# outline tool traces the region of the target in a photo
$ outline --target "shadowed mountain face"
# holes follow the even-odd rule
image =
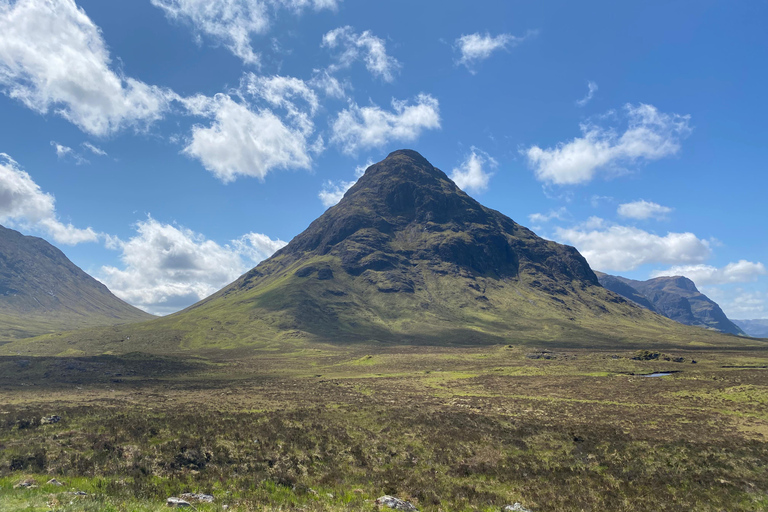
[[[27,337],[52,332],[93,326],[132,322],[154,318],[117,298],[103,285],[74,265],[61,251],[42,239],[23,235],[16,231],[0,226],[0,340]]]
[[[597,272],[601,284],[606,288],[625,297],[642,306],[683,324],[708,328],[731,334],[743,335],[744,333],[735,323],[730,321],[719,306],[705,295],[700,293],[693,282],[689,279],[681,276],[669,277],[660,277],[645,281],[638,281]]]
[[[733,320],[733,323],[743,330],[748,336],[760,338],[768,338],[768,319],[757,319],[753,320]]]
[[[337,205],[330,208],[284,248],[217,294],[171,317],[180,325],[207,325],[211,334],[196,338],[196,344],[220,343],[223,329],[232,340],[244,335],[252,339],[272,339],[286,336],[341,341],[435,342],[501,342],[512,339],[557,339],[570,336],[580,339],[593,337],[595,330],[614,334],[623,328],[667,330],[673,324],[603,289],[585,260],[574,248],[543,239],[496,211],[486,208],[463,192],[443,173],[414,151],[400,150],[368,169]]]

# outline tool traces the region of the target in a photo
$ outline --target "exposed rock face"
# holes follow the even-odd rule
[[[681,276],[669,277],[660,277],[644,281],[638,281],[597,272],[597,276],[604,287],[627,298],[644,307],[683,324],[708,328],[731,334],[743,335],[744,333],[735,323],[729,320],[719,306],[705,295],[699,292],[694,283],[689,279]]]
[[[61,251],[42,239],[23,235],[16,231],[0,226],[0,338],[22,338],[57,331],[99,325],[108,325],[152,319],[152,315],[145,313],[115,297],[106,287],[73,264]]]
[[[317,337],[336,341],[361,340],[420,342],[428,338],[442,342],[502,342],[510,337],[552,337],[572,327],[585,334],[595,327],[614,332],[617,324],[630,325],[632,333],[642,326],[665,330],[670,324],[601,287],[595,274],[576,249],[544,239],[500,213],[483,206],[458,188],[446,175],[413,150],[399,150],[369,168],[344,197],[277,253],[213,296],[177,314],[220,319],[231,314],[230,324],[250,323],[252,332],[265,336]]]

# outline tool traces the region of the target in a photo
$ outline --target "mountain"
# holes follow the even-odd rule
[[[281,250],[215,294],[178,313],[146,323],[90,330],[67,336],[47,336],[21,346],[18,342],[0,348],[0,353],[61,354],[142,351],[152,353],[230,349],[263,350],[312,355],[326,343],[345,344],[349,343],[455,345],[498,343],[555,343],[563,346],[646,347],[653,344],[720,345],[732,342],[721,334],[690,328],[647,310],[602,287],[593,271],[576,249],[544,239],[500,213],[485,207],[458,188],[446,175],[413,150],[399,150],[369,168],[338,204],[328,209]]]
[[[748,336],[760,338],[768,338],[768,319],[757,319],[753,320],[733,320],[733,323],[743,330]]]
[[[605,288],[617,293],[650,310],[658,313],[683,324],[708,328],[731,334],[744,335],[742,329],[726,317],[719,305],[698,291],[694,283],[684,276],[660,277],[644,281],[639,281],[597,272],[598,279]]]
[[[78,268],[59,250],[41,238],[26,236],[16,231],[0,226],[0,340],[23,338],[53,332],[95,326],[148,320],[154,317],[133,307],[114,296],[105,286]]]

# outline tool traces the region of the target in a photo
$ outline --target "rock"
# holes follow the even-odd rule
[[[529,509],[524,507],[521,503],[517,502],[516,502],[512,505],[507,505],[502,508],[502,512],[533,512]]]
[[[389,495],[385,495],[379,498],[374,502],[378,505],[383,505],[389,507],[389,508],[406,512],[417,512],[418,510],[414,505],[409,502],[400,499]]]
[[[48,480],[47,484],[52,485],[59,486],[63,486],[64,484],[56,479],[55,478]]]
[[[190,502],[194,501],[198,502],[213,503],[215,499],[213,495],[200,493],[199,494],[193,493],[184,493],[179,496],[182,500],[186,500]]]
[[[61,417],[57,415],[51,415],[53,416],[45,417],[41,418],[40,423],[41,425],[50,424],[55,424],[61,421]]]
[[[14,485],[14,489],[22,488],[26,488],[28,489],[37,487],[37,482],[33,479],[26,479]]]
[[[176,497],[169,497],[166,501],[166,505],[169,507],[180,508],[187,507],[191,507],[190,503],[180,498]]]

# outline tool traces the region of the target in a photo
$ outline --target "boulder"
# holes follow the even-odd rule
[[[200,493],[182,493],[179,497],[184,500],[191,502],[196,502],[213,503],[215,499],[213,495]]]
[[[521,503],[517,502],[516,502],[512,505],[507,505],[502,508],[502,512],[533,512],[529,509],[524,507]]]
[[[383,505],[388,507],[392,509],[399,510],[405,512],[417,512],[418,510],[414,505],[409,502],[400,499],[389,495],[385,495],[379,498],[374,502],[378,505]]]
[[[54,478],[51,478],[46,484],[58,486],[62,486],[65,484],[61,482]]]
[[[176,508],[191,507],[191,504],[185,500],[177,497],[169,497],[166,501],[166,506]]]
[[[53,416],[45,417],[41,418],[40,423],[41,425],[50,424],[55,424],[61,421],[61,417],[57,415],[51,415]]]
[[[26,479],[14,485],[14,489],[23,488],[29,489],[32,488],[36,488],[37,486],[37,482],[33,479],[29,478],[31,479]]]

